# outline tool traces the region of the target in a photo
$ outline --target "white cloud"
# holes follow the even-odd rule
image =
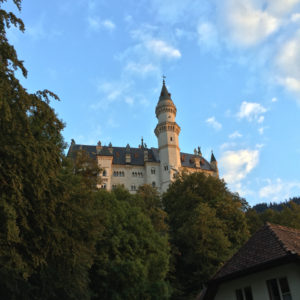
[[[222,128],[222,124],[217,121],[216,121],[215,117],[211,117],[207,119],[206,122],[208,125],[212,127],[216,130],[220,130]]]
[[[261,42],[278,29],[280,24],[279,19],[270,14],[265,10],[254,6],[254,1],[248,0],[241,1],[239,0],[224,0],[225,5],[221,8],[225,19],[225,24],[233,41],[240,45],[245,46],[252,46],[260,42]]]
[[[292,14],[291,19],[292,22],[296,22],[300,21],[300,13],[294,13],[296,14]]]
[[[133,105],[134,101],[134,99],[133,98],[128,96],[129,97],[125,97],[125,102],[130,105]]]
[[[140,75],[145,75],[149,73],[157,72],[158,70],[157,66],[156,66],[151,63],[141,64],[143,63],[138,63],[130,61],[131,62],[128,62],[125,68],[126,71],[129,71],[135,73],[142,74]]]
[[[262,123],[264,120],[264,116],[261,116],[268,110],[260,104],[258,103],[253,102],[249,102],[243,101],[240,107],[240,111],[238,112],[237,117],[240,119],[246,118],[249,121],[255,121],[259,123]]]
[[[242,136],[242,134],[237,131],[234,131],[233,133],[229,135],[229,138],[232,139],[241,138]]]
[[[218,34],[215,25],[209,22],[203,22],[199,24],[197,28],[198,38],[198,42],[200,46],[204,46],[208,48],[209,49],[218,47]]]
[[[289,90],[293,92],[295,92],[299,93],[300,91],[300,79],[298,79],[291,77],[287,77],[280,80],[281,84],[282,84]]]
[[[101,22],[103,23],[101,23],[103,27],[109,30],[114,30],[116,26],[111,20],[107,19],[103,21]]]
[[[271,100],[272,103],[273,101],[273,103],[278,101],[279,100],[275,97],[274,96]]]
[[[223,155],[220,160],[220,164],[222,165],[224,172],[224,178],[227,183],[231,184],[235,184],[239,182],[245,178],[253,169],[257,165],[259,161],[259,152],[257,149],[253,150],[249,149],[241,149],[243,150],[230,151],[226,151]]]
[[[179,50],[167,44],[165,41],[157,39],[149,39],[151,40],[146,41],[146,48],[153,53],[159,56],[170,58],[180,58],[181,56],[181,54]]]
[[[95,17],[89,16],[87,20],[90,28],[96,31],[102,28],[106,29],[107,30],[112,31],[114,30],[116,26],[112,21],[108,19],[101,21],[99,18]]]
[[[262,135],[264,133],[265,127],[260,127],[258,130],[259,134]]]
[[[274,180],[267,179],[267,184],[260,189],[259,192],[259,196],[262,198],[266,198],[270,201],[281,201],[288,200],[289,198],[299,194],[300,190],[300,181],[283,181],[282,179],[278,178]]]
[[[288,91],[293,92],[297,95],[300,102],[300,69],[299,65],[300,57],[300,30],[294,37],[284,43],[283,44],[278,54],[276,59],[276,63],[279,69],[278,83],[284,86]]]
[[[300,1],[298,0],[267,0],[267,10],[272,14],[280,16],[284,15],[290,12]]]

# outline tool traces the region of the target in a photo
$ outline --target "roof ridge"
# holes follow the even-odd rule
[[[276,232],[277,231],[274,231],[275,228],[286,231],[290,232],[293,230],[291,230],[287,227],[277,224],[273,224],[269,222],[266,222],[266,227],[268,227],[270,229],[271,233],[276,239],[279,243],[280,245],[283,249],[285,251],[289,254],[295,254],[295,252],[288,247],[280,238]]]

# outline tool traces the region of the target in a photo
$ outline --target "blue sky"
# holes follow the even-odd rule
[[[156,125],[155,109],[162,83],[162,74],[167,75],[166,82],[177,109],[177,123],[181,126],[180,143],[181,151],[192,153],[195,147],[200,146],[204,155],[208,160],[212,148],[219,163],[220,175],[228,184],[231,190],[239,193],[252,205],[259,202],[282,201],[293,196],[300,196],[300,137],[299,132],[300,98],[300,0],[204,0],[200,1],[184,0],[62,0],[24,0],[21,13],[16,13],[25,21],[26,31],[23,35],[13,28],[7,33],[29,72],[27,79],[21,79],[23,85],[31,92],[46,88],[58,94],[61,102],[51,102],[58,115],[67,124],[63,134],[68,143],[73,137],[78,144],[96,144],[99,139],[105,144],[111,142],[115,146],[124,146],[128,143],[133,147],[137,147],[142,136],[149,147],[157,147],[157,141],[153,131]]]

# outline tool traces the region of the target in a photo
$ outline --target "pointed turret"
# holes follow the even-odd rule
[[[163,78],[163,84],[160,95],[159,101],[168,100],[172,100],[171,98],[171,94],[169,93],[165,84],[165,80]]]
[[[215,157],[213,153],[213,150],[211,153],[211,158],[210,163],[217,162]]]
[[[212,150],[210,162],[211,167],[217,174],[217,176],[219,176],[218,167],[217,161],[213,153],[213,152]]]

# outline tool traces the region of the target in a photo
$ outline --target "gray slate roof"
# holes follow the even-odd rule
[[[148,162],[154,162],[159,163],[159,157],[157,148],[130,148],[129,152],[131,156],[131,165],[144,166],[144,150],[148,150]],[[97,155],[106,156],[113,156],[113,164],[125,165],[126,163],[125,159],[126,155],[126,147],[116,147],[102,146],[101,152]],[[80,150],[86,151],[92,158],[96,158],[97,152],[96,146],[87,145],[71,144],[68,152],[68,156],[75,158],[76,152]],[[194,160],[195,154],[181,153],[181,163],[182,167],[195,168],[193,158]],[[201,169],[207,170],[211,171],[212,169],[208,161],[201,156],[202,163],[201,164]],[[113,152],[111,154],[110,148]]]

